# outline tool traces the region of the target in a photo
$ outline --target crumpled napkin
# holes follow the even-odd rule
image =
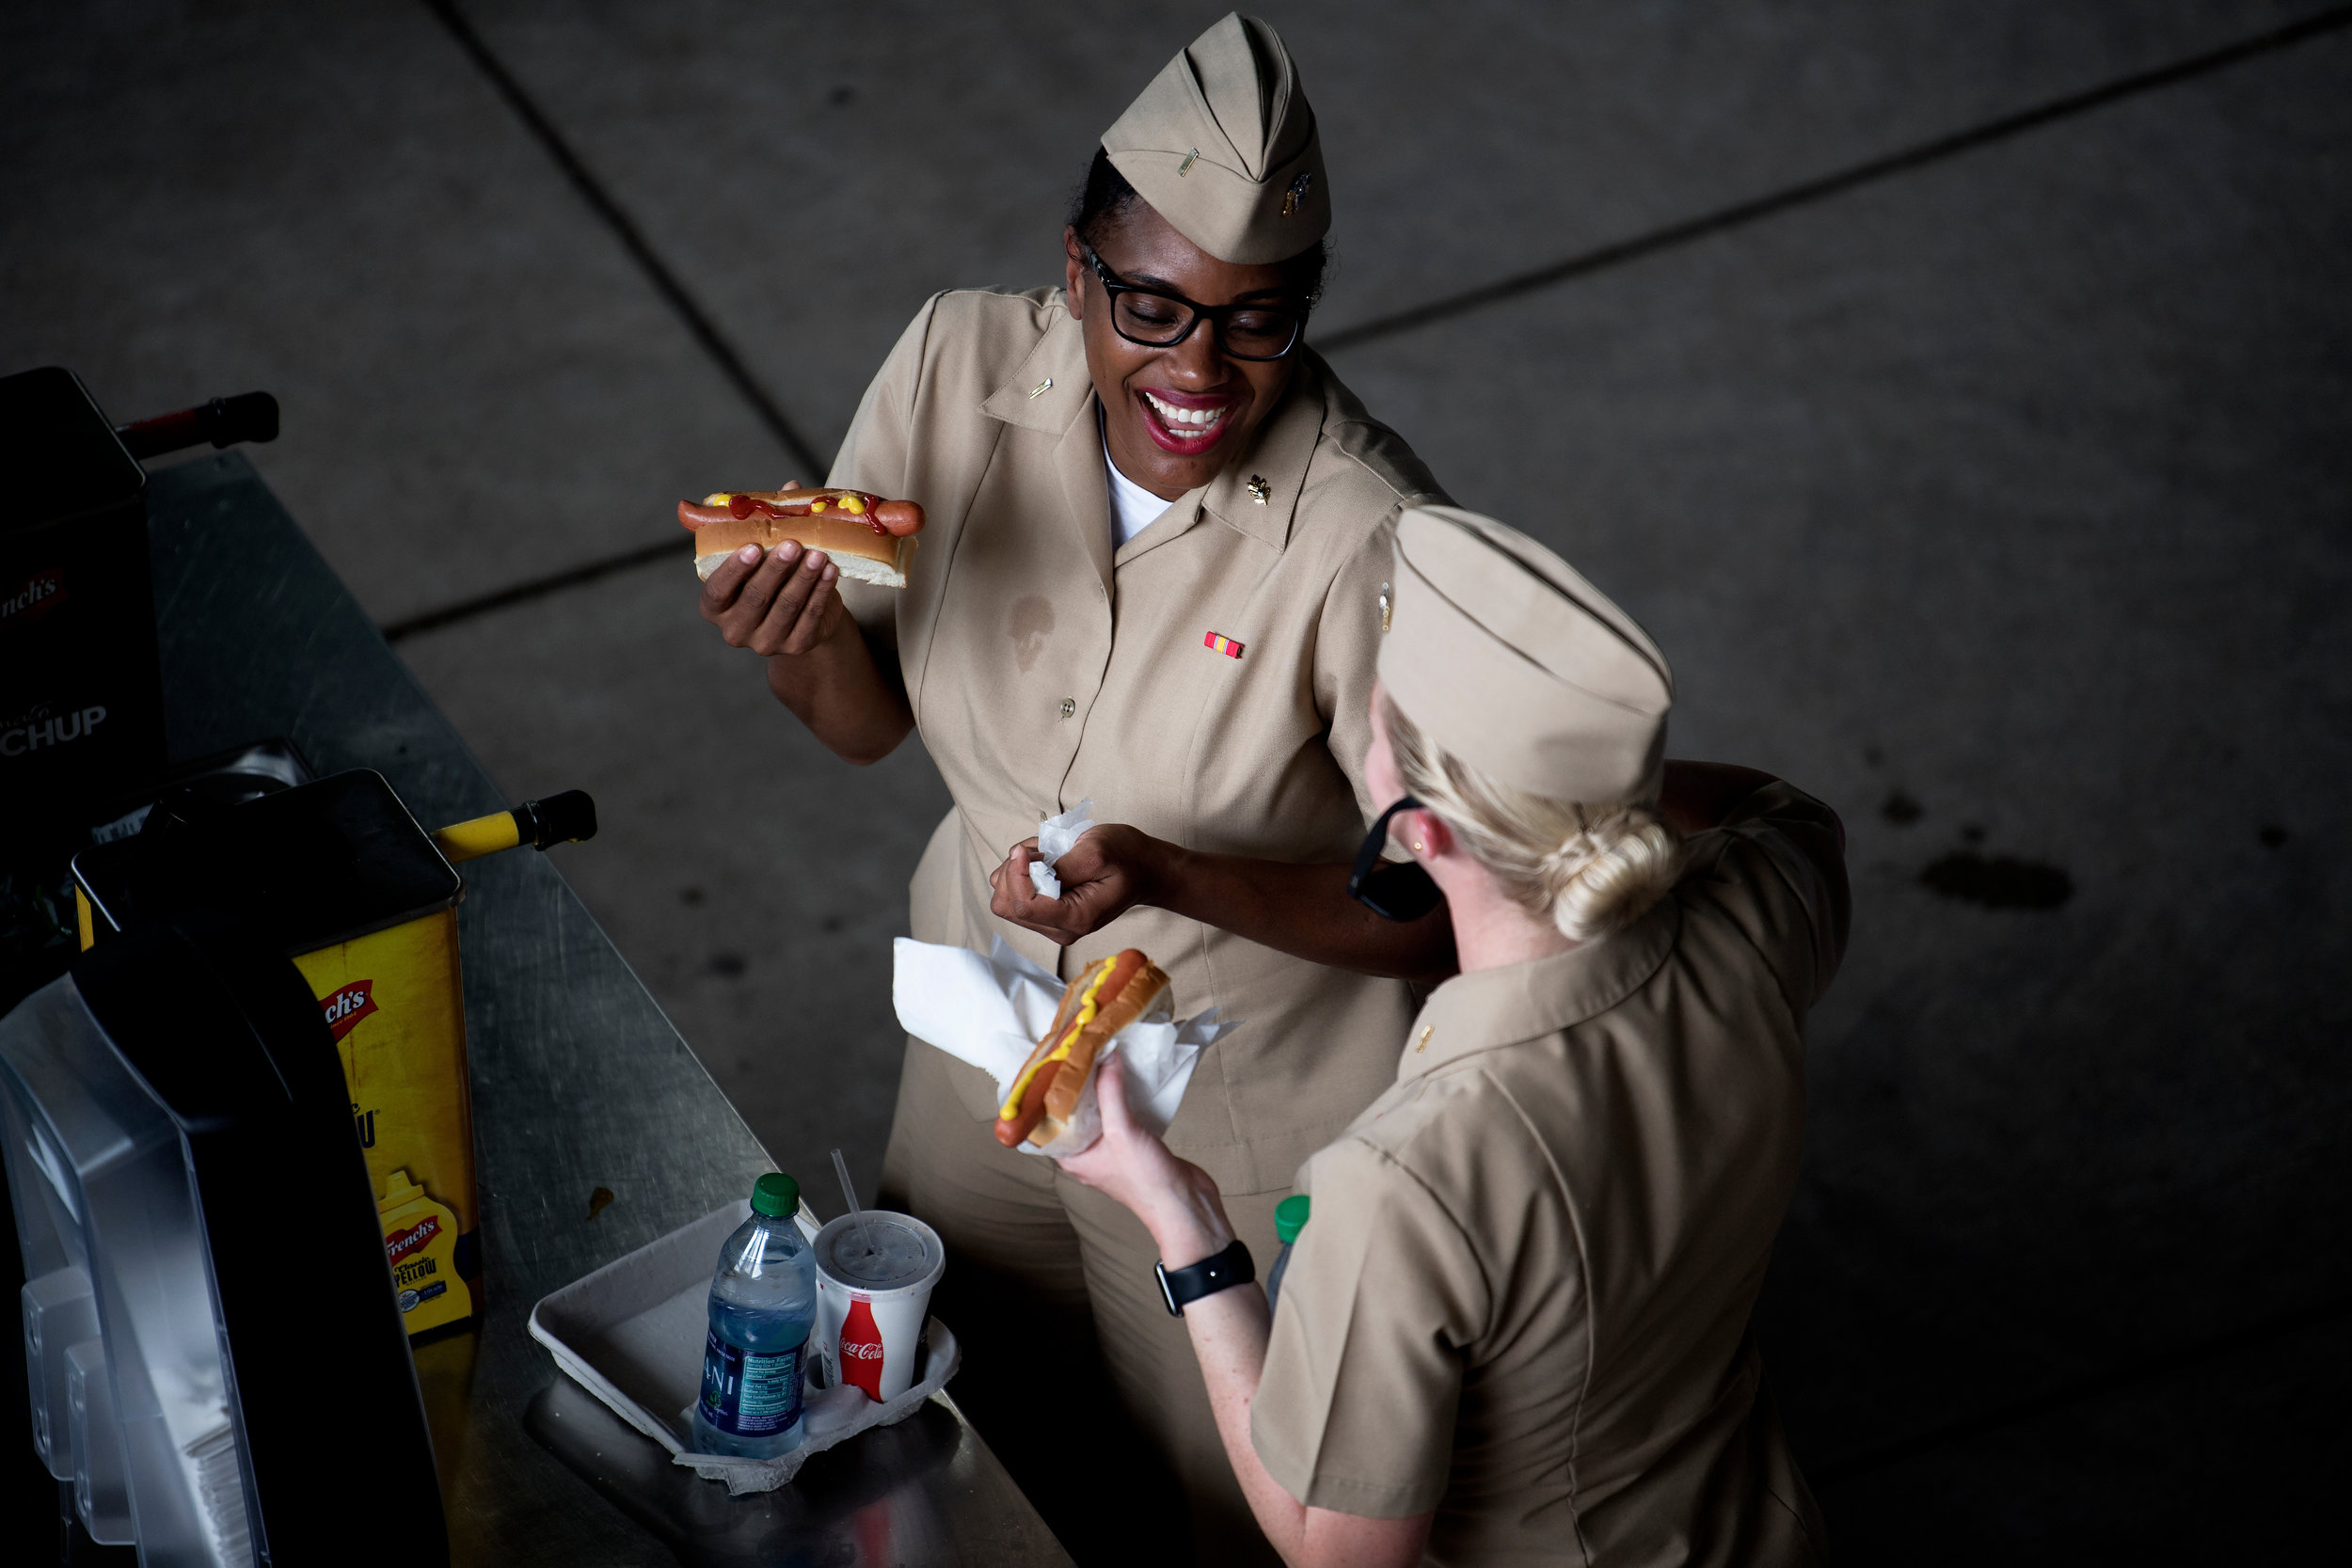
[[[1040,822],[1038,852],[1029,864],[1029,875],[1039,896],[1055,900],[1062,896],[1062,886],[1053,866],[1093,824],[1090,795],[1071,810]]]
[[[1001,1098],[1054,1020],[1066,988],[1064,981],[1009,948],[997,937],[987,957],[964,948],[897,939],[894,955],[894,1000],[899,1021],[909,1033],[991,1074]],[[1116,1051],[1127,1063],[1128,1100],[1137,1121],[1162,1134],[1177,1112],[1202,1049],[1240,1023],[1220,1019],[1216,1007],[1187,1020],[1172,1020],[1172,988],[1153,1012],[1117,1034],[1098,1058],[1098,1064]],[[1100,1110],[1094,1095],[1099,1072],[1089,1075],[1069,1129],[1042,1150],[1021,1144],[1020,1152],[1059,1157],[1080,1153],[1100,1136]]]

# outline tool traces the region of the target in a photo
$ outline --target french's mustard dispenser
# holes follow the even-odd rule
[[[596,833],[593,801],[575,791],[426,833],[379,773],[355,769],[82,850],[73,861],[78,916],[85,948],[146,918],[207,904],[230,904],[288,954],[310,986],[341,1059],[353,1125],[384,1220],[387,1248],[409,1334],[421,1334],[470,1318],[482,1303],[478,1211],[456,908],[465,887],[452,863],[527,843],[538,847]]]

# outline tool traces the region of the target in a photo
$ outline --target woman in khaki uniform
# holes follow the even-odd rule
[[[1022,293],[948,292],[925,305],[867,391],[828,483],[921,501],[930,515],[902,592],[844,582],[821,555],[748,550],[708,578],[703,610],[733,643],[768,654],[771,689],[842,756],[871,762],[916,727],[955,799],[913,878],[913,935],[986,951],[995,937],[1064,974],[1121,947],[1140,947],[1171,974],[1178,1006],[1243,1021],[1201,1060],[1168,1139],[1219,1180],[1242,1230],[1270,1249],[1273,1212],[1299,1161],[1341,1131],[1388,1083],[1391,1041],[1414,1007],[1405,976],[1435,980],[1452,969],[1444,922],[1387,926],[1346,899],[1346,859],[1370,819],[1362,763],[1395,516],[1404,505],[1442,497],[1409,450],[1365,411],[1299,338],[1321,270],[1329,198],[1312,117],[1282,43],[1265,24],[1229,15],[1176,58],[1105,135],[1066,239],[1066,287]],[[1080,1558],[1228,1560],[1265,1550],[1228,1467],[1187,1342],[1156,1294],[1150,1237],[1117,1205],[993,1139],[996,1090],[981,1072],[909,1041],[882,1196],[935,1225],[952,1254],[938,1305],[968,1347],[957,1397]],[[993,880],[1027,882],[1025,837],[1088,796],[1104,827],[1063,859],[1060,914],[1025,899],[1021,924],[992,912]],[[1186,1498],[1152,1495],[1174,1475]]]
[[[1136,1127],[1106,1069],[1104,1139],[1063,1167],[1131,1208],[1152,1230],[1190,1328],[1232,1461],[1267,1534],[1292,1563],[1781,1564],[1819,1560],[1820,1521],[1763,1394],[1748,1318],[1794,1183],[1801,1140],[1803,1019],[1836,972],[1847,920],[1840,828],[1828,808],[1762,773],[1660,761],[1672,687],[1664,661],[1641,629],[1549,552],[1487,519],[1437,507],[1406,513],[1397,531],[1394,629],[1382,652],[1368,775],[1413,857],[1446,896],[1463,972],[1432,993],[1403,1040],[1391,1088],[1300,1172],[1311,1204],[1270,1314],[1226,1222],[1215,1179]]]

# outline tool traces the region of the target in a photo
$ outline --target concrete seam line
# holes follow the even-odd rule
[[[820,481],[827,466],[798,432],[713,321],[614,198],[595,176],[520,83],[489,48],[451,0],[422,1],[501,95],[578,193],[612,233],[712,361],[812,482]]]
[[[1747,199],[1566,259],[1339,330],[1314,341],[1319,352],[1334,352],[1479,309],[1800,208],[2127,99],[2307,41],[2352,24],[2352,5],[2339,5],[2265,32],[2164,66],[2139,71],[1772,192]]]
[[[2307,16],[2261,35],[2078,92],[2000,119],[1518,275],[1335,332],[1316,341],[1318,349],[1333,351],[1470,311],[1772,216],[2127,98],[2305,41],[2352,23],[2352,3]],[[826,468],[636,227],[449,0],[422,0],[524,121],[578,192],[615,233],[659,291],[787,451],[813,475]],[[649,546],[388,624],[382,633],[393,641],[654,562],[675,546]]]
[[[1817,1488],[1827,1488],[1941,1449],[2176,1372],[2352,1316],[2352,1298],[2338,1298],[2217,1335],[2192,1344],[1896,1442],[1883,1448],[1808,1471],[1808,1480]]]
[[[404,639],[575,587],[582,586],[612,575],[665,561],[683,562],[687,559],[681,539],[646,546],[386,624],[378,629],[388,642],[396,643]]]

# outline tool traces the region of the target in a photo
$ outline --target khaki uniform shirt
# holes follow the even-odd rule
[[[1802,1019],[1836,971],[1844,936],[1844,888],[1827,884],[1795,842],[1836,844],[1835,817],[1816,800],[1775,784],[1744,802],[1727,826],[1692,840],[1692,863],[1673,893],[1626,931],[1550,958],[1454,977],[1432,994],[1409,1034],[1392,1086],[1301,1174],[1313,1206],[1286,1270],[1251,1432],[1271,1476],[1307,1504],[1378,1518],[1436,1512],[1428,1557],[1439,1563],[1748,1564],[1812,1561],[1820,1544],[1818,1519],[1766,1404],[1747,1321],[1796,1178],[1802,1128]]]
[[[1244,1025],[1207,1050],[1168,1140],[1236,1194],[1277,1190],[1389,1083],[1391,1044],[1412,1014],[1409,989],[1299,960],[1158,909],[1136,909],[1068,951],[990,915],[988,875],[1042,819],[1091,796],[1095,821],[1126,823],[1188,848],[1298,863],[1349,859],[1374,813],[1360,777],[1394,520],[1403,505],[1441,498],[1429,475],[1395,435],[1372,420],[1314,354],[1305,351],[1284,399],[1216,481],[1186,495],[1114,553],[1102,438],[1079,327],[1057,290],[1017,294],[958,291],[934,297],[907,330],[865,397],[830,482],[920,501],[929,516],[902,591],[843,583],[848,605],[875,640],[895,645],[920,732],[955,800],[913,879],[913,934],[986,951],[993,935],[1061,973],[1131,945],[1169,972],[1180,1016],[1216,1006]],[[973,1070],[959,1077],[975,1120],[993,1119],[994,1089]],[[1239,644],[1239,658],[1203,643],[1214,633]]]

